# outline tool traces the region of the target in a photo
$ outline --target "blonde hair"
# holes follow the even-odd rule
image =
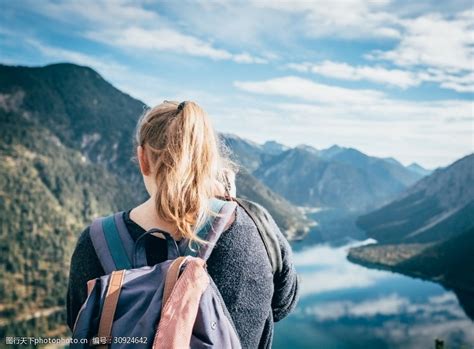
[[[170,102],[165,102],[145,112],[138,122],[135,136],[136,146],[141,145],[146,153],[149,160],[151,173],[155,177],[157,190],[155,201],[156,210],[159,217],[170,223],[174,223],[177,227],[177,233],[179,237],[188,239],[192,242],[205,242],[197,236],[197,231],[205,222],[208,214],[217,215],[210,210],[209,203],[210,199],[218,194],[218,190],[226,180],[226,173],[236,171],[236,166],[228,157],[229,151],[219,139],[212,126],[210,118],[200,106],[194,102]]]

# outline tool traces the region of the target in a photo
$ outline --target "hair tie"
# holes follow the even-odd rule
[[[180,112],[182,111],[185,106],[186,102],[187,101],[185,101],[181,102],[178,106],[177,111]]]

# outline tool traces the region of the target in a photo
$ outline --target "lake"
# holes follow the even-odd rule
[[[470,320],[460,306],[454,293],[435,283],[412,278],[391,272],[369,269],[350,262],[346,259],[348,248],[372,242],[368,240],[347,242],[341,246],[332,246],[328,244],[319,244],[300,250],[296,249],[294,255],[295,264],[301,279],[300,300],[296,309],[289,317],[276,324],[273,349],[297,348],[350,349],[362,348],[366,349],[403,348],[409,349],[434,348],[436,337],[445,341],[445,348],[474,348],[474,322]]]

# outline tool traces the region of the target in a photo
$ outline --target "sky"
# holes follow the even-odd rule
[[[282,1],[267,0],[241,1],[112,1],[0,0],[0,62],[4,64],[35,66],[61,62],[70,62],[91,67],[118,88],[152,106],[166,100],[194,100],[207,111],[218,131],[233,134],[259,143],[275,140],[289,146],[308,144],[320,149],[336,144],[357,149],[373,156],[393,157],[406,165],[416,162],[428,168],[445,166],[474,150],[474,10],[471,1],[392,1],[388,0]]]

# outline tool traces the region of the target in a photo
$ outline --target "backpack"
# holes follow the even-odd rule
[[[196,249],[191,247],[185,239],[177,242],[167,233],[155,228],[145,232],[134,242],[126,228],[122,212],[94,220],[90,229],[91,240],[106,275],[87,281],[88,297],[80,309],[74,324],[70,348],[88,348],[95,346],[99,349],[117,348],[217,348],[240,349],[241,345],[236,329],[219,291],[206,270],[206,262],[237,205],[235,202],[211,199],[211,210],[220,214],[216,217],[210,216],[198,231],[198,236],[209,242]],[[168,260],[153,266],[147,266],[144,242],[144,236],[158,232],[165,236],[168,248]]]
[[[211,204],[212,211],[220,213],[217,217],[210,217],[196,235],[209,242],[193,252],[186,239],[177,242],[168,234],[158,229],[151,229],[144,233],[134,242],[127,230],[123,217],[124,211],[94,220],[90,228],[90,236],[97,255],[106,275],[87,281],[88,295],[76,318],[70,348],[88,348],[96,345],[98,349],[135,347],[139,348],[242,348],[232,320],[218,289],[205,269],[205,264],[237,205],[241,206],[253,220],[261,237],[274,273],[280,271],[282,264],[279,243],[271,223],[270,216],[263,207],[251,201],[239,198],[230,198],[231,202],[212,198]],[[166,239],[168,248],[168,260],[153,266],[147,265],[144,243],[144,236],[155,233],[162,233]]]

